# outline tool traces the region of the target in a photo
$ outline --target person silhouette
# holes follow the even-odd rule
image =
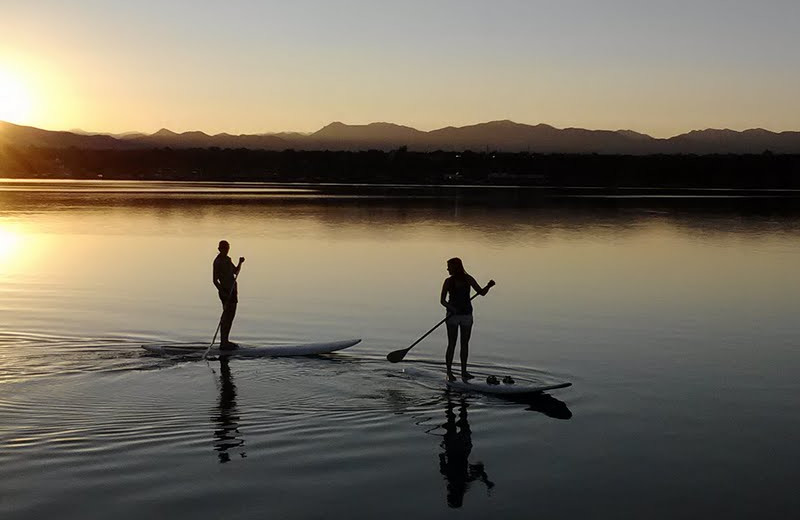
[[[494,283],[491,279],[485,287],[481,288],[474,278],[466,272],[460,258],[455,257],[447,260],[447,269],[450,275],[443,283],[439,302],[447,309],[446,325],[448,341],[445,359],[447,377],[451,382],[456,379],[452,372],[452,363],[454,355],[456,342],[460,331],[461,335],[460,347],[461,373],[462,379],[467,380],[473,377],[467,370],[467,364],[469,353],[469,342],[473,325],[473,309],[470,296],[470,289],[474,288],[478,294],[486,295]]]
[[[236,349],[238,345],[229,341],[229,336],[235,316],[238,302],[238,290],[236,278],[246,258],[240,256],[238,265],[234,265],[228,254],[231,245],[225,240],[221,240],[218,246],[219,254],[214,258],[212,281],[218,292],[223,308],[220,324],[220,350],[227,350]]]

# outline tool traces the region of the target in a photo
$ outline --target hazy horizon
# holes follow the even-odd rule
[[[426,131],[507,119],[525,124],[612,130],[631,130],[662,138],[709,128],[741,130],[762,128],[777,132],[800,129],[800,117],[795,94],[800,88],[800,70],[787,64],[797,63],[800,36],[794,26],[800,17],[800,4],[788,1],[731,3],[718,0],[651,5],[619,0],[599,4],[583,1],[564,3],[502,1],[493,3],[473,1],[378,5],[364,1],[279,3],[234,1],[224,4],[89,1],[68,5],[46,0],[32,4],[6,2],[0,22],[0,120],[51,130],[79,129],[97,133],[154,132],[163,127],[178,132],[199,130],[209,134],[311,133],[336,120],[355,125],[385,121]]]
[[[82,128],[46,128],[0,120],[0,123],[8,123],[36,128],[49,131],[77,133],[92,135],[110,135],[116,137],[135,134],[152,135],[163,130],[171,131],[179,135],[185,133],[200,132],[213,137],[217,135],[228,134],[235,136],[242,135],[265,135],[298,134],[309,136],[322,129],[332,124],[340,123],[349,126],[368,126],[374,124],[388,124],[408,127],[425,132],[429,132],[446,128],[461,128],[506,121],[516,124],[531,126],[543,125],[550,126],[558,130],[573,128],[592,131],[605,131],[620,132],[631,131],[643,134],[658,139],[668,139],[694,131],[728,131],[743,132],[751,130],[764,130],[775,133],[790,132],[800,132],[800,128],[796,129],[776,130],[770,128],[756,127],[743,128],[739,129],[727,128],[706,127],[689,129],[678,134],[663,136],[658,136],[633,128],[596,128],[574,127],[560,127],[544,122],[524,122],[512,120],[500,120],[484,121],[457,126],[453,125],[445,125],[429,129],[423,129],[388,121],[373,121],[362,123],[358,122],[332,121],[316,129],[307,131],[292,130],[256,131],[251,133],[237,132],[212,132],[200,128],[184,129],[178,130],[174,128],[161,127],[150,131],[132,130],[112,131]]]

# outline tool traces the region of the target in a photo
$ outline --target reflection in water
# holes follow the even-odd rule
[[[289,221],[291,226],[317,224],[324,226],[326,233],[358,233],[364,236],[391,233],[396,236],[409,233],[402,224],[459,223],[470,234],[490,234],[493,242],[517,241],[520,231],[531,232],[541,238],[560,233],[574,236],[576,231],[618,236],[640,231],[649,223],[665,224],[688,233],[741,234],[763,236],[779,233],[800,235],[799,192],[754,191],[756,198],[723,191],[703,191],[682,197],[638,197],[629,192],[623,197],[590,191],[590,196],[529,188],[502,189],[485,187],[461,188],[443,188],[367,186],[309,186],[264,184],[188,183],[89,181],[16,181],[0,182],[0,218],[22,216],[29,218],[32,212],[55,212],[78,221],[66,223],[60,230],[87,229],[91,231],[126,228],[142,230],[142,219],[159,228],[175,226],[181,231],[184,218],[191,217],[193,226],[216,231],[216,223],[223,220],[229,228],[244,223],[256,223],[261,230],[265,219],[277,223]],[[132,212],[141,221],[131,223]]]
[[[527,405],[526,410],[539,412],[549,417],[557,419],[568,420],[572,418],[572,413],[565,403],[546,393],[540,393],[527,396],[503,396],[504,399],[521,404]]]
[[[225,463],[231,460],[229,451],[237,449],[242,458],[247,457],[243,449],[244,441],[239,430],[239,419],[236,401],[236,387],[233,381],[229,365],[229,360],[225,357],[220,357],[220,392],[217,408],[213,411],[211,419],[218,426],[214,433],[214,448],[218,453],[219,463]]]
[[[8,222],[0,217],[0,277],[7,277],[13,269],[13,263],[23,264],[20,258],[25,258],[24,262],[27,263],[38,253],[29,247],[31,240],[23,226],[15,222]]]
[[[465,396],[460,394],[456,399],[449,391],[446,397],[445,416],[447,422],[440,426],[445,431],[441,444],[443,452],[439,454],[439,469],[446,482],[448,507],[459,508],[463,505],[464,496],[470,484],[476,480],[485,484],[489,491],[496,485],[490,479],[482,462],[470,463],[469,458],[472,448],[471,430],[468,420],[468,404]],[[552,418],[566,420],[572,418],[572,413],[565,403],[545,393],[530,396],[512,397],[507,400],[527,405],[527,410],[538,412]],[[457,416],[455,410],[458,406]]]
[[[0,227],[0,260],[6,256],[10,256],[16,246],[20,240],[19,236],[15,233],[9,230],[4,227]]]
[[[445,409],[446,423],[441,426],[445,431],[441,444],[444,451],[439,454],[439,466],[440,472],[445,478],[447,489],[447,504],[452,508],[458,508],[462,506],[464,496],[470,483],[477,480],[484,483],[489,491],[495,486],[489,479],[482,462],[470,464],[468,459],[472,448],[471,433],[467,412],[468,404],[462,395],[458,400],[458,417],[454,411],[456,404],[450,394],[448,394]]]

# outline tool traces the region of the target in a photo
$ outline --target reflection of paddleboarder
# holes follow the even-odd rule
[[[218,453],[219,463],[225,463],[230,461],[228,450],[242,446],[244,442],[238,429],[239,416],[237,415],[236,394],[236,387],[232,378],[227,356],[220,356],[220,393],[218,401],[218,414],[212,416],[212,420],[217,424],[218,428],[214,431],[215,443],[215,449]],[[240,456],[245,456],[243,451]]]
[[[448,507],[457,508],[462,507],[464,495],[470,483],[477,480],[484,483],[491,490],[495,485],[489,479],[484,467],[483,463],[470,464],[468,459],[472,449],[471,434],[467,411],[468,404],[464,398],[460,398],[458,419],[454,411],[455,404],[448,394],[445,414],[447,422],[442,426],[445,431],[441,445],[444,451],[439,454],[439,462],[440,472],[446,479]]]
[[[229,341],[229,335],[236,312],[238,301],[238,292],[236,278],[245,259],[240,256],[238,265],[234,265],[228,254],[231,245],[223,239],[218,246],[219,253],[213,261],[213,282],[218,291],[219,297],[223,306],[223,311],[220,322],[220,350],[235,349],[238,345]]]
[[[470,291],[473,287],[478,294],[485,295],[494,284],[492,280],[482,289],[474,278],[465,271],[462,261],[458,258],[452,258],[447,261],[447,269],[450,275],[443,283],[440,299],[441,304],[447,309],[448,316],[446,322],[448,341],[446,353],[446,364],[447,378],[451,381],[455,381],[455,377],[452,372],[452,362],[460,328],[461,336],[460,346],[461,374],[464,380],[474,377],[466,371],[469,352],[469,343],[473,322],[473,309],[470,296]]]

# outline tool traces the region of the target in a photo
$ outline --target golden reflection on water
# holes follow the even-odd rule
[[[0,227],[0,260],[4,260],[11,255],[14,249],[16,248],[20,241],[20,237],[18,233],[4,227]]]
[[[32,263],[40,256],[41,244],[40,238],[31,234],[24,224],[13,222],[5,222],[0,219],[0,277],[6,278],[16,274],[19,270],[30,267]]]
[[[475,304],[485,332],[493,321],[523,330],[560,323],[571,328],[577,323],[623,330],[635,316],[645,315],[657,323],[670,316],[690,316],[710,312],[734,322],[758,312],[780,317],[800,288],[794,273],[800,222],[794,215],[740,215],[734,212],[648,211],[640,209],[459,205],[458,200],[338,200],[301,201],[269,196],[237,198],[224,193],[199,199],[184,193],[134,196],[126,194],[0,192],[0,306],[6,320],[0,331],[42,330],[55,333],[74,332],[164,335],[185,334],[188,339],[215,326],[219,306],[210,279],[210,267],[220,238],[232,242],[231,256],[248,258],[240,282],[240,308],[236,332],[281,339],[297,336],[300,324],[317,323],[323,332],[303,331],[302,335],[328,334],[332,323],[366,337],[381,323],[380,334],[406,333],[440,314],[439,295],[447,258],[458,255],[481,284],[493,277],[499,285],[490,297]]]

